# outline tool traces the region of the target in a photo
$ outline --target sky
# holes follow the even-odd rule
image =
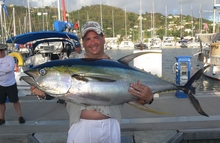
[[[200,17],[211,20],[213,19],[213,12],[214,0],[65,0],[65,3],[67,11],[71,11],[80,9],[83,6],[88,6],[102,3],[100,4],[108,5],[121,8],[127,11],[134,12],[138,14],[140,13],[140,3],[142,3],[142,13],[155,11],[154,12],[165,14],[163,15],[171,14],[176,15],[174,14],[193,15],[193,17],[195,17],[199,18]],[[57,7],[58,3],[58,0],[5,0],[5,4],[8,5],[12,4],[16,5],[20,5],[27,6],[27,1],[29,1],[31,7],[55,6]],[[220,4],[220,0],[216,0],[216,4]],[[216,18],[217,20],[219,16],[220,17],[218,13],[216,14]],[[60,1],[60,7],[61,5],[61,0]]]

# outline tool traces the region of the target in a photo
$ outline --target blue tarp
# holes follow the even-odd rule
[[[78,36],[75,34],[67,32],[48,31],[42,31],[40,32],[33,32],[22,34],[9,38],[6,42],[6,43],[10,43],[25,44],[28,42],[34,41],[37,40],[49,38],[56,39],[63,38],[72,39],[76,41],[79,41]]]

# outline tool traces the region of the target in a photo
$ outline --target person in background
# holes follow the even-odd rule
[[[95,143],[120,143],[121,141],[120,122],[121,124],[121,110],[124,105],[111,105],[107,106],[91,105],[81,105],[66,101],[67,103],[66,107],[69,114],[70,122],[70,127],[68,133],[67,143],[88,143],[86,142]],[[105,39],[104,34],[101,27],[98,22],[92,21],[88,21],[83,25],[81,30],[82,40],[82,44],[85,49],[85,53],[83,55],[84,58],[103,59],[109,59],[109,56],[105,54],[104,49]],[[130,87],[127,87],[129,93],[135,96],[139,96],[138,102],[142,104],[149,104],[153,102],[153,95],[150,89],[139,81],[130,84]],[[50,96],[33,86],[29,89],[35,94],[42,98],[50,99]]]
[[[78,41],[75,45],[75,52],[79,54],[83,53],[82,52],[82,48],[80,43]]]
[[[71,53],[73,48],[71,44],[69,43],[68,42],[65,46],[67,59],[68,57],[69,59],[69,57]]]
[[[15,66],[15,62],[13,57],[6,55],[7,44],[0,44],[0,125],[4,124],[5,122],[5,115],[6,107],[5,102],[6,104],[6,99],[8,98],[10,102],[14,104],[14,107],[18,115],[18,120],[20,124],[25,123],[25,119],[23,118],[19,101],[17,85],[16,83],[14,71]]]
[[[81,44],[78,42],[76,42],[75,45],[74,49],[76,50],[70,54],[69,58],[79,58],[83,57]]]

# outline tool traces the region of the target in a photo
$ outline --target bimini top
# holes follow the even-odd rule
[[[75,34],[67,32],[48,31],[41,31],[39,32],[31,32],[23,34],[18,35],[10,38],[6,41],[6,43],[10,43],[25,44],[28,42],[41,40],[44,39],[57,39],[62,38],[76,41],[80,41],[78,40],[78,36]]]
[[[204,33],[202,34],[198,34],[198,37],[201,42],[212,43],[218,41],[219,41],[220,37],[220,33]]]

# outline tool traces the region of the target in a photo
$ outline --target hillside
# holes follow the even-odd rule
[[[139,32],[138,25],[139,27],[139,19],[138,21],[139,14],[127,11],[126,14],[126,20],[125,17],[125,10],[119,8],[106,5],[102,5],[102,20],[104,32],[106,37],[113,37],[113,25],[112,27],[113,20],[112,20],[114,16],[114,28],[115,36],[120,34],[123,38],[126,34],[132,36],[133,40],[138,40]],[[53,30],[53,22],[58,19],[57,17],[58,13],[56,8],[50,7],[45,7],[44,9],[40,8],[31,8],[31,23],[32,31],[49,30]],[[101,23],[100,5],[93,5],[91,6],[87,6],[83,7],[79,10],[70,12],[68,17],[68,21],[75,23],[78,19],[82,26],[86,21],[91,20],[97,21],[97,22]],[[182,25],[181,22],[180,16],[175,18],[167,18],[167,25],[176,25],[172,27],[167,27],[173,30],[167,30],[167,36],[172,36],[177,37],[191,35],[191,33],[184,32],[181,34],[179,29],[175,28],[177,26],[183,25],[182,32],[185,29],[192,29],[192,22],[191,24],[192,19],[190,15],[182,15]],[[16,28],[16,33],[24,33],[29,31],[27,8],[20,6],[14,6],[15,10]],[[158,35],[161,39],[165,34],[165,25],[166,17],[159,13],[154,13],[155,21],[154,25],[155,31],[155,35]],[[150,30],[152,26],[152,14],[147,12],[142,15],[143,19],[142,24],[142,28],[144,32],[143,35],[146,39],[152,35]],[[193,18],[193,26],[195,27],[193,33],[199,33],[199,29],[203,28],[203,23],[208,23],[209,26],[213,22],[203,19]],[[12,27],[13,23],[12,16],[12,7],[7,6],[8,12],[10,17],[6,18],[6,28],[10,36],[13,31]],[[125,20],[127,28],[125,30]],[[210,27],[209,31],[212,31],[212,27]],[[42,18],[42,13],[45,15]]]

